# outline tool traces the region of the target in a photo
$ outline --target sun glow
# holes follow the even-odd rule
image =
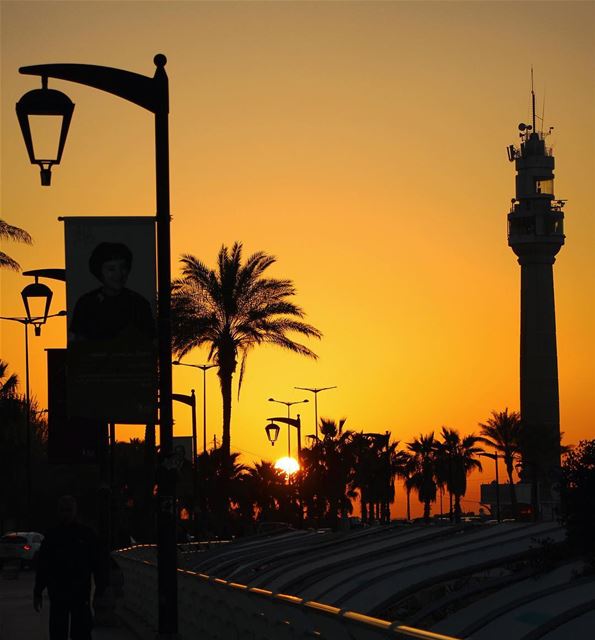
[[[285,457],[281,458],[277,460],[275,464],[275,468],[279,469],[288,475],[288,476],[293,474],[299,470],[299,464],[297,460],[291,457]]]

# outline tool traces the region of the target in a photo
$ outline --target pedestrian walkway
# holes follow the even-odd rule
[[[42,611],[38,613],[34,611],[32,601],[34,578],[34,572],[27,570],[19,571],[17,579],[6,579],[0,572],[0,640],[49,640],[48,627],[49,601],[45,593]],[[93,640],[137,640],[136,636],[125,627],[97,627],[93,629]]]

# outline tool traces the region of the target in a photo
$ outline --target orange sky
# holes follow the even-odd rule
[[[401,442],[445,425],[470,433],[496,409],[518,409],[519,267],[506,241],[506,215],[514,189],[514,166],[507,162],[505,146],[517,142],[517,123],[528,118],[530,66],[534,64],[539,110],[545,94],[545,123],[556,127],[550,140],[557,160],[555,196],[566,199],[566,242],[555,265],[561,417],[567,443],[593,436],[594,344],[594,95],[593,80],[595,7],[593,2],[328,2],[3,2],[2,7],[2,172],[1,217],[32,232],[35,246],[4,246],[25,269],[64,266],[61,215],[152,215],[154,211],[153,125],[150,113],[105,93],[65,82],[49,81],[77,103],[61,166],[54,168],[52,188],[41,188],[37,169],[29,164],[14,112],[16,100],[39,81],[17,74],[18,66],[54,62],[80,62],[116,66],[152,76],[154,53],[167,54],[171,104],[172,266],[176,274],[179,254],[191,253],[212,264],[220,244],[243,240],[247,254],[260,249],[279,257],[272,274],[293,279],[309,321],[325,333],[322,342],[309,344],[321,356],[316,363],[267,347],[251,353],[240,402],[233,405],[232,446],[250,459],[273,456],[262,427],[275,411],[266,398],[297,400],[306,397],[293,386],[339,386],[319,395],[319,415],[347,419],[346,428],[376,432],[390,429]],[[31,344],[31,389],[46,407],[44,348],[65,346],[65,321],[55,318]],[[22,327],[2,321],[0,355],[22,376],[24,372]],[[1,315],[22,315],[20,292],[26,278],[6,271],[1,274]],[[201,371],[174,368],[174,392],[202,394]],[[216,374],[209,372],[209,436],[220,435],[221,411]],[[190,433],[189,410],[175,406],[176,434]],[[306,434],[314,430],[312,403],[301,409]],[[63,286],[56,282],[54,312],[64,307]],[[469,500],[476,500],[480,475],[473,476]],[[204,363],[205,354],[197,351],[186,360]]]

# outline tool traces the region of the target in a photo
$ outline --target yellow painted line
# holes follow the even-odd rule
[[[348,611],[343,614],[343,617],[361,622],[371,626],[373,626],[387,630],[391,628],[391,623],[385,620],[376,618],[352,611]]]
[[[304,602],[304,606],[312,608],[318,610],[328,612],[326,613],[339,614],[341,609],[333,606],[320,603],[313,601]]]
[[[242,584],[240,583],[230,582],[227,584],[231,587],[238,589],[248,589],[247,585]]]
[[[264,589],[253,587],[248,589],[250,590],[248,591],[259,594],[272,596],[273,595],[271,591]]]
[[[399,625],[392,628],[406,635],[424,640],[457,640],[455,637],[449,636],[429,631],[426,631],[406,626],[407,625]]]
[[[228,584],[228,581],[225,580],[220,578],[213,578],[213,581],[220,584],[224,584],[224,585]]]
[[[275,598],[289,602],[297,604],[303,603],[303,599],[299,597],[285,594],[279,594],[281,593],[273,595]]]

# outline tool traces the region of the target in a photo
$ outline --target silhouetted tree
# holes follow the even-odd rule
[[[0,219],[0,241],[9,240],[30,244],[32,243],[32,238],[28,233],[19,227],[13,226]],[[20,271],[20,264],[5,253],[0,250],[0,269],[3,268]]]
[[[474,469],[481,470],[481,463],[476,457],[484,450],[477,446],[479,438],[473,434],[461,437],[457,430],[443,426],[441,434],[443,440],[436,445],[436,467],[439,477],[443,482],[448,491],[450,496],[454,497],[454,519],[458,523],[461,519],[461,498],[465,495],[467,486],[467,477]],[[453,514],[451,505],[451,519]]]
[[[562,505],[562,520],[566,527],[568,539],[572,547],[591,554],[595,554],[595,439],[580,441],[576,447],[566,453],[562,466],[562,476],[560,486],[560,490]]]
[[[238,462],[239,453],[227,454],[221,447],[199,454],[197,461],[197,469],[200,505],[203,518],[203,529],[207,532],[225,536],[230,535],[228,516],[232,502],[238,504],[241,496],[241,490],[240,485],[242,476],[246,470],[245,466]]]
[[[424,519],[427,524],[430,520],[431,505],[436,499],[437,487],[436,476],[437,472],[436,467],[436,441],[434,438],[434,431],[427,435],[421,435],[406,445],[413,456],[413,470],[407,482],[408,486],[413,489],[418,493],[419,500],[424,504]]]
[[[219,251],[216,270],[212,270],[193,255],[184,255],[181,260],[183,277],[173,282],[172,301],[173,350],[180,357],[197,347],[207,346],[209,350],[208,359],[217,365],[223,401],[223,430],[222,451],[229,456],[232,400],[232,380],[240,357],[239,392],[245,371],[246,358],[250,350],[259,344],[271,344],[313,358],[318,357],[309,348],[291,339],[287,334],[296,333],[309,337],[321,338],[321,333],[312,326],[303,322],[304,311],[288,299],[297,293],[291,281],[268,278],[263,274],[277,259],[259,251],[242,262],[242,244],[236,242],[231,249],[225,246]]]
[[[256,462],[247,471],[243,476],[243,482],[246,489],[246,493],[258,511],[257,519],[263,521],[269,521],[280,512],[286,511],[285,505],[288,500],[288,488],[283,472],[274,467],[273,463],[262,460],[260,463]]]
[[[513,476],[514,465],[520,456],[519,441],[521,425],[520,415],[517,411],[509,413],[507,408],[502,412],[491,411],[491,417],[484,423],[479,423],[481,430],[481,436],[480,441],[492,447],[502,455],[506,468],[510,491],[510,497],[513,514],[517,516],[517,501]]]
[[[346,419],[337,421],[321,417],[320,428],[322,438],[314,441],[311,447],[302,450],[302,461],[303,471],[302,490],[308,510],[308,517],[316,519],[323,515],[331,527],[336,528],[340,519],[344,520],[352,510],[352,499],[355,495],[352,485],[355,469],[355,453],[352,443],[353,432],[343,430]]]

